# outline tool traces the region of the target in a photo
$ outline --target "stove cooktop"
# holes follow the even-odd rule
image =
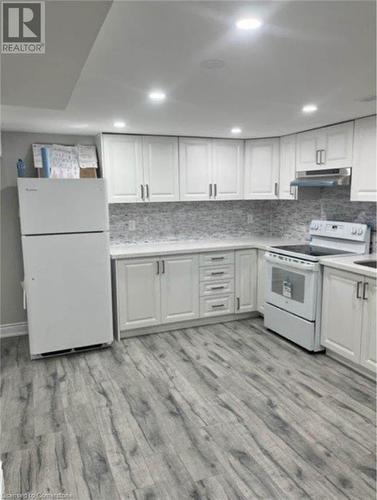
[[[306,255],[314,257],[328,256],[332,255],[349,254],[350,252],[342,250],[323,247],[307,245],[303,244],[304,245],[294,245],[272,246],[273,249],[281,250],[298,254]]]

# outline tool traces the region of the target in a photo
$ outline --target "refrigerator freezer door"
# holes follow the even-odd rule
[[[24,261],[30,350],[32,356],[55,351],[104,343],[111,343],[113,339],[109,245],[108,233],[90,233],[86,234],[47,235],[39,236],[22,236]]]
[[[21,224],[21,234],[26,235],[88,232],[93,231],[107,231],[109,226],[108,219],[107,192],[104,179],[52,179],[18,178],[18,187]]]

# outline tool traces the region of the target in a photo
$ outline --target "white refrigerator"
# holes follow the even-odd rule
[[[30,351],[32,358],[61,354],[67,352],[108,345],[113,341],[113,334],[108,212],[106,186],[104,179],[50,179],[18,178],[18,187],[24,270],[24,290],[26,298]]]

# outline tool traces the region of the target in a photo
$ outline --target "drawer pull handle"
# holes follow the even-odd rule
[[[210,288],[212,289],[210,290],[218,290],[223,289],[226,287],[224,286],[215,286]]]
[[[213,309],[218,308],[226,307],[225,306],[225,304],[214,304],[216,305],[212,305],[212,307]]]
[[[224,256],[220,256],[222,257],[212,257],[211,260],[212,261],[224,260]]]
[[[240,310],[240,299],[241,298],[237,297],[237,310]]]
[[[222,272],[212,272],[211,274],[212,276],[219,275],[223,275],[224,273],[224,271],[220,271]]]

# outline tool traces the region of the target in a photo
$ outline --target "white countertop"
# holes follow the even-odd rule
[[[359,255],[354,255],[326,257],[321,257],[320,262],[322,265],[334,268],[351,272],[374,278],[377,278],[377,271],[376,269],[355,264],[355,260],[356,261],[376,260],[377,254]]]
[[[263,250],[272,245],[303,243],[290,240],[266,236],[257,236],[248,238],[218,239],[186,240],[172,241],[164,241],[147,243],[111,244],[110,249],[111,259],[130,258],[172,254],[199,253],[204,252],[229,250],[238,249],[255,248]]]

